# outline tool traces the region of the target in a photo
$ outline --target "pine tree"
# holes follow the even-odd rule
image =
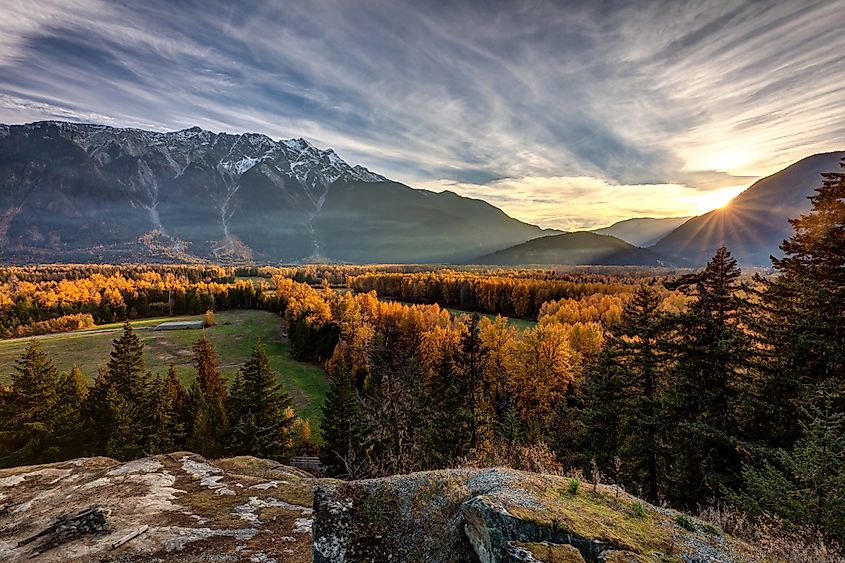
[[[424,400],[425,404],[422,418],[424,425],[423,447],[427,467],[440,468],[448,467],[468,453],[473,444],[475,426],[473,416],[473,402],[467,380],[461,380],[461,376],[456,373],[452,359],[448,354],[444,354],[437,368],[425,386]]]
[[[210,341],[203,337],[194,344],[193,348],[196,377],[190,389],[189,396],[191,419],[190,437],[187,444],[191,450],[210,458],[221,457],[224,453],[228,439],[230,422],[226,407],[227,393],[225,385],[219,370],[219,363],[217,353]]]
[[[790,451],[778,449],[772,459],[758,466],[745,465],[743,469],[744,487],[740,493],[733,495],[733,500],[753,517],[776,517],[797,532],[821,533],[841,544],[845,538],[845,413],[834,411],[830,401],[823,407],[812,406],[805,410],[802,435]]]
[[[107,367],[109,382],[126,401],[141,403],[147,399],[148,382],[144,372],[143,345],[133,330],[130,323],[126,321],[123,327],[123,332],[121,336],[113,341],[113,346]]]
[[[747,374],[750,352],[750,343],[743,324],[747,303],[741,296],[740,271],[729,251],[722,246],[702,271],[666,285],[684,290],[694,297],[687,311],[675,317],[674,364],[671,375],[673,390],[671,399],[672,455],[674,460],[672,502],[692,508],[721,497],[726,489],[734,488],[739,482],[745,442],[741,430],[743,426],[741,398],[748,384]]]
[[[193,414],[190,407],[188,392],[180,380],[175,366],[171,364],[168,369],[168,372],[164,383],[170,396],[170,399],[177,421],[181,426],[184,435],[178,443],[183,444],[185,436],[190,435],[191,427],[193,420]]]
[[[361,405],[355,386],[355,375],[346,363],[339,363],[332,371],[327,394],[322,409],[321,433],[323,440],[321,451],[322,462],[330,475],[353,479],[359,476],[363,460],[364,424]]]
[[[107,368],[101,367],[95,380],[86,398],[84,406],[84,415],[87,425],[84,434],[86,438],[86,452],[90,455],[105,455],[107,442],[113,426],[112,414],[109,408],[107,397],[110,387],[110,382]]]
[[[231,450],[236,453],[281,460],[287,459],[291,454],[292,441],[291,428],[294,422],[292,411],[293,401],[277,381],[277,376],[271,367],[262,342],[259,340],[253,349],[251,356],[242,367],[233,383],[230,403],[232,407],[232,433]]]
[[[609,340],[594,367],[586,385],[585,396],[584,423],[588,453],[605,474],[616,473],[617,458],[622,464],[624,481],[628,488],[639,491],[647,499],[653,502],[661,500],[665,492],[666,450],[666,415],[665,411],[666,375],[666,355],[661,346],[667,332],[665,317],[659,309],[662,300],[660,294],[649,285],[640,285],[625,308],[615,336]]]
[[[146,440],[143,432],[139,430],[138,422],[141,418],[140,412],[144,405],[133,403],[126,399],[115,386],[109,386],[106,392],[106,403],[111,423],[110,432],[106,441],[105,452],[107,456],[124,461],[135,459],[144,456],[144,447]]]
[[[85,406],[89,391],[86,381],[77,366],[73,366],[72,370],[67,374],[61,375],[58,382],[58,402],[55,420],[57,438],[60,444],[62,457],[71,458],[82,456],[86,450],[86,445],[84,437],[86,423]]]
[[[0,436],[5,450],[9,453],[0,458],[0,462],[6,467],[46,461],[56,454],[55,447],[55,423],[54,416],[58,403],[57,385],[58,381],[58,374],[52,362],[41,349],[37,342],[33,340],[15,364],[10,395],[7,400],[2,417],[2,432]]]
[[[764,287],[760,294],[763,312],[757,330],[761,335],[762,353],[758,363],[759,380],[756,389],[757,406],[755,420],[757,433],[771,446],[788,447],[800,436],[800,428],[796,422],[819,388],[824,389],[841,413],[845,410],[845,273],[845,172],[822,173],[822,184],[810,198],[812,205],[810,212],[790,221],[794,234],[780,246],[785,257],[772,259],[777,275],[769,278],[756,278]]]
[[[105,371],[103,380],[99,382],[105,388],[97,390],[98,382],[95,382],[95,399],[100,400],[106,399],[104,405],[107,412],[102,412],[102,406],[98,404],[99,415],[103,417],[104,426],[95,430],[97,432],[108,430],[105,446],[106,455],[123,460],[133,459],[144,455],[144,449],[149,437],[154,432],[151,406],[153,397],[151,391],[150,374],[144,372],[143,344],[133,330],[130,323],[126,320],[121,336],[114,340],[110,358]]]
[[[462,408],[468,409],[470,424],[470,440],[469,447],[473,447],[492,435],[489,421],[491,417],[489,413],[490,409],[487,399],[484,395],[483,374],[487,352],[482,342],[480,330],[480,315],[473,312],[466,327],[466,332],[462,335],[459,348],[454,360],[454,365],[459,373],[460,381],[455,385],[449,384],[451,392],[459,394]],[[462,421],[456,420],[456,424],[460,425]],[[458,420],[462,414],[456,413]]]
[[[151,405],[152,431],[147,440],[146,451],[151,454],[171,452],[180,449],[184,436],[184,428],[176,408],[175,397],[179,395],[178,388],[175,393],[169,376],[156,378],[151,394],[152,400]],[[180,389],[184,396],[184,388]]]

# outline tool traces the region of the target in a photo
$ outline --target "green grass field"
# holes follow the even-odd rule
[[[320,408],[328,386],[327,376],[322,369],[311,364],[296,361],[291,357],[287,340],[282,337],[282,318],[269,312],[252,310],[236,310],[215,313],[217,325],[206,329],[206,336],[214,345],[220,357],[221,372],[231,379],[249,355],[252,347],[260,337],[264,343],[272,366],[279,376],[279,380],[295,400],[298,414],[310,419],[313,438],[319,439]],[[0,383],[9,384],[13,364],[33,338],[38,340],[60,370],[66,371],[76,364],[90,381],[94,380],[99,367],[105,365],[108,359],[113,339],[120,334],[122,323],[99,326],[95,329],[27,338],[0,341]],[[147,319],[132,322],[145,347],[144,356],[147,370],[164,374],[171,363],[175,365],[183,382],[190,383],[193,377],[191,346],[203,333],[197,330],[151,331],[151,327],[166,320],[200,319],[196,316]]]

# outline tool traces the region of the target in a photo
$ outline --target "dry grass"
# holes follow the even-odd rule
[[[775,560],[790,563],[842,563],[845,559],[845,551],[821,537],[808,534],[787,533],[777,521],[766,522],[762,521],[752,522],[740,512],[732,508],[716,506],[704,510],[697,516],[702,520],[712,523],[727,533],[758,547]]]

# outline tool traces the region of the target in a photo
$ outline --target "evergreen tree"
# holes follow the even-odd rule
[[[5,403],[2,418],[2,432],[0,438],[7,453],[0,460],[5,467],[46,461],[56,455],[55,446],[55,421],[54,417],[58,404],[57,384],[58,374],[52,362],[41,349],[37,342],[33,340],[15,364],[10,395]]]
[[[104,405],[97,405],[98,415],[103,418],[104,426],[96,428],[95,432],[107,431],[105,443],[105,454],[124,461],[145,455],[144,448],[150,435],[154,432],[151,406],[153,397],[151,391],[150,374],[144,372],[143,345],[128,321],[125,321],[121,336],[114,340],[110,357],[101,381],[95,381],[94,400],[104,400]],[[98,385],[105,387],[98,390]]]
[[[816,389],[824,389],[839,412],[845,411],[845,274],[845,172],[822,173],[822,184],[810,198],[812,205],[810,212],[790,221],[794,230],[793,235],[781,245],[784,257],[772,259],[777,276],[757,279],[764,287],[760,294],[763,312],[757,330],[761,335],[762,353],[758,364],[759,380],[756,389],[757,404],[755,420],[757,432],[772,446],[789,447],[800,434],[800,413],[814,397]]]
[[[586,384],[584,418],[588,454],[605,474],[616,474],[619,459],[622,464],[624,484],[654,503],[661,500],[665,492],[666,450],[666,415],[665,411],[666,375],[666,355],[662,348],[662,342],[666,337],[667,327],[664,316],[659,309],[662,300],[660,294],[649,285],[640,285],[625,308],[615,336],[609,339]]]
[[[168,369],[164,384],[170,396],[170,401],[178,423],[180,424],[183,433],[182,440],[190,434],[193,418],[188,393],[185,387],[180,380],[175,366],[171,364]]]
[[[328,390],[322,410],[321,434],[324,442],[321,451],[322,462],[330,475],[352,478],[357,477],[362,467],[363,459],[364,424],[361,406],[355,385],[355,375],[346,363],[339,363],[332,371]]]
[[[240,370],[233,384],[230,402],[232,413],[232,432],[231,451],[238,453],[280,460],[287,459],[291,454],[292,441],[291,428],[294,422],[292,411],[293,401],[277,381],[277,376],[270,366],[263,344],[260,339],[253,349],[251,356]]]
[[[107,397],[110,386],[107,368],[101,367],[95,380],[85,400],[83,413],[87,426],[84,433],[87,437],[86,442],[86,452],[91,455],[105,455],[107,442],[113,426],[112,414],[109,408]]]
[[[745,465],[743,469],[744,487],[740,493],[733,495],[733,499],[752,517],[776,517],[794,531],[821,533],[841,544],[845,538],[845,413],[833,411],[829,401],[824,408],[813,406],[806,410],[806,421],[802,425],[802,435],[790,451],[780,449],[776,451],[771,462],[767,461],[760,466]]]
[[[190,389],[189,400],[192,423],[188,443],[190,449],[210,458],[221,457],[224,453],[229,433],[229,418],[226,407],[227,391],[220,371],[217,353],[210,341],[203,337],[194,344],[193,348],[196,377]]]
[[[427,467],[442,468],[451,466],[454,462],[467,454],[473,444],[475,426],[473,416],[473,401],[468,388],[469,381],[462,379],[455,371],[453,362],[449,354],[444,354],[438,366],[425,387],[423,419],[424,435],[423,447]]]
[[[673,471],[670,498],[677,505],[693,508],[721,497],[726,489],[734,488],[739,482],[745,444],[741,431],[743,425],[741,396],[748,385],[747,374],[750,352],[749,339],[743,325],[747,304],[741,296],[740,271],[729,251],[722,246],[703,270],[666,285],[687,291],[693,298],[686,312],[675,317],[674,366],[670,376],[672,380],[671,414]]]
[[[460,381],[455,385],[450,382],[440,381],[448,386],[442,390],[448,394],[458,395],[461,402],[461,410],[467,409],[469,413],[470,447],[476,446],[483,440],[491,437],[493,430],[490,423],[491,416],[490,409],[487,399],[484,395],[483,374],[487,354],[482,341],[480,331],[480,315],[474,313],[470,316],[466,332],[462,335],[459,348],[454,360],[454,365],[459,373]],[[460,427],[462,414],[456,411],[456,424]],[[449,370],[451,366],[444,365],[440,367]],[[454,374],[449,377],[454,378]]]
[[[113,346],[107,366],[109,384],[127,401],[138,403],[143,403],[147,398],[148,385],[143,358],[143,345],[127,320],[123,327],[123,332],[121,336],[113,341]]]
[[[140,405],[127,400],[123,394],[114,386],[109,386],[106,391],[106,404],[109,415],[111,426],[106,443],[105,450],[106,455],[115,459],[126,461],[145,456],[144,447],[146,439],[143,432],[139,430],[138,422],[141,418],[140,410],[146,405]]]
[[[151,397],[152,431],[147,440],[146,450],[150,454],[171,452],[180,449],[184,436],[184,428],[176,408],[175,397],[179,395],[178,388],[175,393],[169,376],[167,377],[158,377],[154,382]],[[183,395],[185,389],[179,384]]]
[[[74,365],[69,373],[61,375],[58,382],[58,403],[55,419],[56,433],[61,449],[61,458],[72,458],[84,455],[86,446],[84,438],[86,421],[85,412],[85,406],[89,391],[87,384],[78,367]]]

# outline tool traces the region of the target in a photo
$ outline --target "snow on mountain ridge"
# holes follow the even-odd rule
[[[385,181],[386,178],[359,165],[351,166],[332,149],[319,149],[303,138],[274,140],[264,134],[254,133],[233,134],[227,133],[216,133],[197,127],[167,132],[148,131],[134,128],[119,128],[96,124],[81,124],[58,121],[44,121],[21,125],[3,126],[7,135],[9,127],[21,127],[35,133],[47,127],[55,127],[64,135],[103,163],[109,160],[111,147],[118,147],[132,156],[141,157],[152,148],[156,149],[173,168],[174,175],[178,176],[192,161],[205,156],[221,143],[229,146],[228,154],[219,161],[219,167],[232,175],[239,177],[256,165],[265,162],[288,161],[282,167],[304,184],[313,187],[315,179],[326,186],[340,179],[374,182]],[[315,178],[312,172],[317,174],[320,178]]]

